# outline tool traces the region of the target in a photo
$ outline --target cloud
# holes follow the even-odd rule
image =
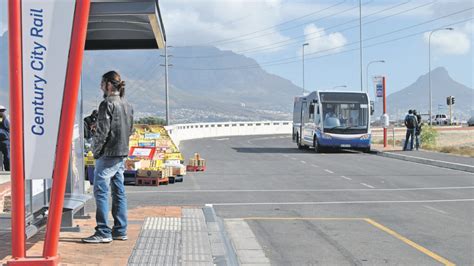
[[[160,1],[160,3],[166,27],[167,37],[170,44],[178,46],[193,45],[209,45],[216,46],[222,49],[239,50],[244,50],[258,46],[271,44],[277,42],[288,40],[288,38],[280,33],[276,28],[268,29],[257,34],[248,34],[264,28],[270,27],[281,22],[284,18],[281,13],[282,5],[281,0],[267,0],[263,1],[241,0],[226,1],[218,0],[207,0],[204,5],[201,1],[175,0]],[[266,35],[258,38],[254,37],[265,34]]]
[[[305,53],[312,53],[323,52],[327,51],[327,53],[333,53],[342,50],[342,46],[343,46],[347,43],[347,39],[340,32],[330,33],[326,33],[325,29],[317,27],[315,24],[310,24],[305,27],[304,32],[305,35],[309,35],[310,40],[305,41],[310,44],[305,49]]]
[[[470,51],[471,47],[471,42],[472,38],[473,30],[472,22],[468,22],[462,26],[454,29],[453,31],[444,30],[438,31],[432,34],[431,39],[431,44],[434,49],[439,53],[447,55],[462,55],[466,54]],[[430,32],[426,32],[423,37],[425,42],[428,43],[429,39]]]

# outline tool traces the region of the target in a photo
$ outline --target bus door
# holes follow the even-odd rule
[[[307,110],[307,102],[305,101],[302,102],[301,114],[300,121],[301,121],[300,126],[300,131],[299,129],[300,135],[300,143],[304,142],[303,141],[304,135],[304,125],[306,120],[305,118]]]

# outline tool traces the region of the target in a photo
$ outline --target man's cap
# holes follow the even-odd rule
[[[6,107],[2,105],[0,105],[0,111],[5,111],[6,109]]]

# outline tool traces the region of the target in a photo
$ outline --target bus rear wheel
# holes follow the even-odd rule
[[[317,153],[321,153],[322,151],[322,149],[319,144],[316,137],[315,139],[314,137],[313,142],[313,147],[315,152]]]
[[[304,146],[302,145],[301,144],[299,134],[296,134],[296,141],[298,149],[302,150],[303,148],[304,150]]]

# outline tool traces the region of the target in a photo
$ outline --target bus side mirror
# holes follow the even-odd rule
[[[375,110],[374,101],[370,101],[370,115],[373,115]]]
[[[314,104],[310,104],[309,109],[309,113],[310,115],[314,114],[314,106],[315,108]]]
[[[312,103],[313,102],[315,104],[319,103],[318,102],[318,100],[317,99],[313,99]]]

